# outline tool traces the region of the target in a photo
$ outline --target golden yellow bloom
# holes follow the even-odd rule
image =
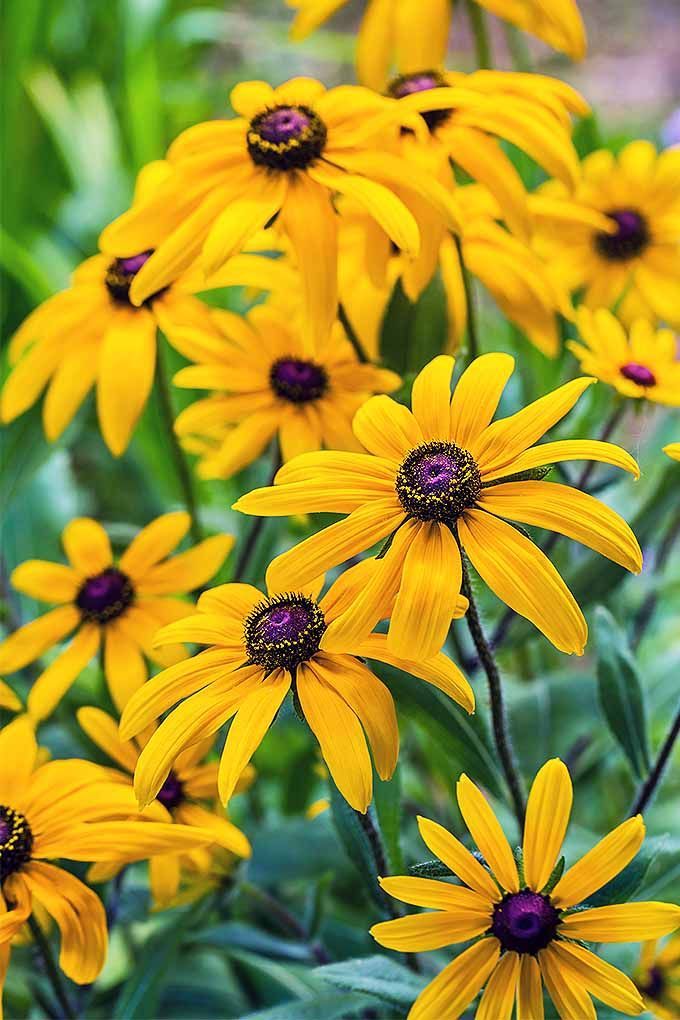
[[[582,181],[573,195],[568,197],[562,182],[552,181],[542,187],[531,202],[537,229],[536,248],[550,263],[557,277],[572,291],[584,288],[584,301],[591,308],[610,307],[620,301],[618,313],[627,324],[635,317],[659,318],[677,326],[680,322],[680,149],[669,149],[659,154],[649,141],[633,141],[616,157],[606,149],[592,153],[582,162]]]
[[[665,454],[673,459],[680,461],[680,442],[669,444],[662,449]]]
[[[568,346],[579,360],[582,370],[613,386],[623,397],[642,398],[658,403],[674,406],[680,406],[680,361],[677,356],[678,346],[674,331],[667,329],[656,330],[646,318],[634,320],[627,335],[622,323],[609,311],[603,308],[593,312],[582,306],[577,313],[577,322],[582,342],[568,342]]]
[[[4,681],[0,680],[0,709],[6,709],[10,711],[20,711],[21,707],[21,703],[16,695],[13,691]]]
[[[594,460],[612,464],[639,476],[634,458],[617,446],[599,441],[569,440],[533,445],[572,408],[593,378],[575,379],[510,416],[491,422],[515,362],[508,354],[496,353],[476,358],[461,376],[451,398],[452,356],[438,356],[421,371],[413,385],[412,412],[385,395],[371,398],[354,416],[354,434],[369,452],[363,454],[324,452],[300,455],[279,471],[273,487],[259,489],[240,498],[234,507],[248,514],[271,516],[320,511],[350,515],[276,558],[269,567],[268,580],[279,589],[302,583],[387,539],[372,577],[345,612],[330,624],[323,641],[328,652],[361,639],[377,622],[383,598],[395,598],[387,645],[393,653],[413,658],[433,655],[442,647],[449,628],[451,593],[460,590],[462,576],[461,547],[482,578],[502,601],[529,620],[561,651],[582,654],[588,630],[579,606],[552,563],[528,537],[508,521],[551,529],[592,548],[635,573],[641,571],[642,555],[636,539],[623,519],[600,501],[572,487],[544,481],[544,466],[567,460]]]
[[[358,34],[356,56],[359,79],[368,86],[381,90],[392,67],[396,66],[401,73],[441,65],[446,55],[453,8],[450,0],[368,0]],[[550,4],[537,0],[478,0],[480,6],[544,41],[549,45],[577,60],[584,56],[586,45],[585,29],[575,0],[558,0]],[[345,5],[348,0],[287,0],[287,4],[298,11],[290,31],[293,39],[303,39]]]
[[[157,796],[178,756],[199,734],[208,737],[235,715],[227,736],[217,781],[222,802],[227,803],[243,770],[265,735],[290,689],[317,740],[337,788],[354,808],[365,813],[372,797],[372,767],[366,741],[368,736],[377,772],[382,779],[390,778],[397,763],[399,740],[394,704],[389,691],[357,657],[390,663],[437,687],[471,713],[475,695],[457,666],[442,654],[418,656],[418,662],[393,655],[383,634],[368,634],[363,640],[325,651],[325,636],[334,622],[367,584],[378,565],[369,559],[343,574],[319,600],[322,579],[289,591],[269,585],[267,596],[248,584],[228,584],[204,593],[198,601],[198,614],[165,627],[155,640],[161,644],[189,641],[210,647],[193,658],[159,673],[132,697],[121,719],[121,737],[128,740],[181,700],[186,699],[166,717],[141,753],[135,775],[135,790],[142,806]],[[466,600],[456,600],[454,585],[447,592],[448,620],[465,612]],[[381,603],[376,620],[388,617],[392,600],[387,596]]]
[[[94,982],[105,961],[107,949],[107,928],[104,908],[96,895],[75,876],[47,861],[54,859],[103,863],[121,857],[130,862],[160,854],[185,852],[210,842],[212,834],[196,827],[130,818],[138,813],[132,791],[109,778],[108,770],[83,760],[60,760],[37,765],[38,750],[33,728],[26,716],[21,716],[0,731],[0,997],[9,961],[10,943],[38,904],[54,919],[61,932],[60,967],[74,981],[81,984]]]
[[[656,940],[646,942],[643,946],[639,962],[634,975],[634,980],[642,996],[645,1008],[659,1020],[676,1020],[680,1012],[680,934],[675,934],[661,947]]]
[[[214,394],[187,407],[176,420],[176,431],[182,438],[216,437],[197,468],[203,477],[228,478],[258,457],[273,438],[277,436],[284,461],[300,453],[327,447],[353,450],[361,449],[350,427],[354,413],[373,393],[396,390],[400,383],[399,375],[367,364],[360,364],[339,323],[311,355],[302,341],[299,324],[273,305],[259,305],[243,318],[227,312],[215,312],[214,322],[223,332],[186,331],[177,337],[180,351],[198,364],[183,369],[175,376],[175,385],[214,390]]]
[[[76,269],[69,288],[44,302],[28,316],[11,341],[8,358],[13,367],[3,389],[0,404],[1,421],[10,422],[34,404],[47,386],[43,409],[43,425],[48,440],[55,441],[71,421],[90,390],[96,386],[97,414],[102,435],[111,452],[117,457],[125,451],[152,389],[157,355],[157,328],[162,329],[170,339],[177,326],[209,326],[208,310],[192,293],[209,285],[196,273],[174,280],[172,286],[149,295],[142,308],[130,304],[129,293],[131,282],[152,253],[145,245],[122,260],[101,253],[88,259]],[[169,172],[165,163],[151,163],[139,177],[135,202],[141,202]]]
[[[214,844],[242,858],[250,857],[251,849],[248,839],[235,825],[225,818],[223,811],[212,808],[217,795],[218,763],[202,761],[212,749],[215,738],[211,735],[188,748],[180,755],[153,802],[154,816],[159,821],[175,822],[213,834]],[[156,727],[146,730],[132,742],[120,739],[117,721],[99,708],[87,707],[79,710],[77,716],[80,726],[92,741],[124,771],[108,770],[108,775],[132,791],[132,779],[140,754]],[[183,867],[195,865],[190,859],[193,854],[198,855],[198,865],[211,853],[211,845],[188,853],[170,853],[149,858],[150,891],[156,908],[166,907],[178,895]],[[88,876],[91,881],[100,881],[113,877],[127,861],[113,858],[111,864],[93,866]],[[239,779],[235,792],[239,792],[250,784],[254,770],[249,768]]]
[[[136,206],[104,230],[101,239],[103,249],[119,256],[130,255],[142,241],[155,251],[130,284],[130,298],[137,305],[169,284],[200,255],[202,268],[210,274],[243,248],[252,236],[275,219],[289,239],[303,278],[307,338],[325,340],[335,318],[337,299],[337,217],[332,198],[339,194],[350,195],[365,206],[398,247],[415,254],[419,244],[418,230],[412,214],[393,192],[395,185],[430,202],[455,226],[455,206],[447,192],[435,181],[414,172],[392,152],[407,113],[394,101],[359,87],[344,86],[327,90],[319,81],[298,77],[275,89],[263,81],[242,82],[232,90],[230,99],[239,117],[197,124],[180,135],[167,152],[173,173],[149,201]]]
[[[164,666],[187,656],[183,647],[166,648],[162,653],[153,648],[153,638],[159,627],[192,613],[194,606],[176,597],[204,585],[219,570],[235,541],[230,535],[216,535],[173,557],[169,555],[188,531],[191,518],[182,511],[161,516],[141,530],[118,560],[114,559],[109,539],[101,525],[89,518],[76,518],[65,527],[61,539],[70,565],[28,559],[14,570],[10,581],[16,589],[37,600],[54,604],[58,607],[18,629],[0,644],[0,670],[11,672],[25,667],[77,628],[71,644],[46,668],[32,686],[27,703],[29,714],[37,721],[47,718],[102,645],[104,671],[113,700],[120,712],[129,698],[147,679],[146,655]]]
[[[488,869],[445,828],[425,818],[418,819],[421,836],[430,850],[459,878],[461,885],[414,877],[382,878],[380,884],[387,893],[407,903],[435,910],[374,925],[370,932],[382,946],[402,952],[430,950],[474,939],[474,944],[454,959],[419,995],[409,1013],[409,1020],[456,1020],[484,987],[475,1020],[510,1020],[516,1001],[518,1017],[543,1017],[542,982],[563,1020],[596,1020],[591,995],[614,1009],[629,1014],[640,1014],[644,1008],[640,993],[626,975],[591,952],[581,942],[626,942],[668,934],[680,925],[680,906],[656,902],[635,902],[582,909],[575,909],[621,871],[639,851],[646,833],[641,815],[627,820],[607,835],[557,880],[555,869],[569,821],[573,795],[569,771],[559,759],[552,759],[538,771],[529,796],[521,857],[517,860],[483,792],[464,774],[457,784],[458,807]]]

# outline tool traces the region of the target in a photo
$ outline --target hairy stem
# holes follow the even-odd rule
[[[264,515],[254,518],[238,558],[234,573],[233,582],[243,582],[249,568],[252,557],[257,547],[259,538],[267,519]],[[272,469],[267,485],[272,485],[282,462],[278,441],[275,441]]]
[[[477,324],[477,317],[472,282],[465,262],[462,244],[458,235],[453,235],[460,266],[464,289],[467,312],[467,333],[469,360],[471,361],[478,357],[480,352]]]
[[[676,714],[647,779],[643,782],[630,809],[629,815],[632,816],[643,813],[651,801],[659,785],[676,741],[680,733],[680,704]]]
[[[360,363],[370,363],[371,359],[365,349],[361,341],[355,331],[348,317],[344,306],[340,303],[338,306],[338,318],[357,356]]]
[[[27,922],[36,947],[44,963],[45,972],[61,1010],[63,1017],[67,1020],[74,1020],[75,1014],[66,993],[61,974],[56,964],[48,941],[35,917],[31,913]]]
[[[467,9],[470,25],[474,38],[476,62],[479,69],[488,69],[493,67],[493,61],[487,21],[484,10],[477,5],[476,0],[467,0]]]

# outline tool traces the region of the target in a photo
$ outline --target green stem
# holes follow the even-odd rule
[[[156,375],[156,384],[161,412],[184,502],[191,519],[191,534],[195,543],[202,541],[202,534],[198,517],[196,501],[191,474],[187,460],[174,428],[175,413],[173,409],[164,351],[164,344],[160,339],[157,348]]]
[[[246,575],[253,555],[256,549],[261,532],[267,520],[266,516],[260,516],[253,519],[249,532],[238,558],[234,572],[233,582],[242,582]],[[267,485],[271,486],[282,462],[278,440],[275,440],[273,462],[270,478]]]
[[[338,304],[338,319],[343,327],[349,341],[354,349],[360,363],[370,363],[371,360],[361,342],[350,322],[343,304]]]
[[[674,719],[658,754],[655,762],[647,778],[642,785],[630,810],[629,817],[642,814],[650,802],[661,780],[675,743],[680,733],[680,705]]]
[[[513,25],[506,23],[504,25],[505,37],[515,70],[526,73],[532,71],[532,63],[528,45],[525,36]]]
[[[477,66],[481,69],[489,69],[493,67],[493,59],[485,11],[479,7],[475,0],[467,0],[467,6],[468,16],[474,39]]]
[[[524,826],[525,806],[523,790],[512,747],[503,696],[501,677],[489,643],[484,633],[473,594],[465,556],[461,553],[463,570],[462,583],[462,591],[469,601],[469,606],[465,618],[480,661],[487,675],[494,739],[511,798],[521,835]]]
[[[64,987],[61,974],[54,960],[49,943],[35,917],[31,914],[28,919],[28,925],[35,944],[43,960],[46,974],[64,1017],[68,1020],[74,1020],[75,1016]]]
[[[454,234],[454,240],[456,247],[462,276],[467,312],[467,332],[469,356],[471,361],[478,357],[480,352],[478,334],[476,309],[473,290],[472,281],[465,262],[461,240],[458,236]]]

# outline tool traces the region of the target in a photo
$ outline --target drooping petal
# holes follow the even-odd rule
[[[111,716],[97,707],[88,706],[77,710],[77,717],[79,725],[92,741],[110,758],[131,774],[134,772],[138,758],[138,751],[130,741],[124,741],[120,738],[118,724]]]
[[[573,790],[568,770],[560,759],[555,758],[544,764],[535,777],[527,803],[523,845],[523,857],[525,877],[528,887],[538,892],[546,885],[557,860],[568,825],[573,799]]]
[[[469,713],[474,711],[475,703],[474,693],[466,678],[456,664],[443,653],[426,660],[416,659],[405,659],[393,654],[387,646],[387,634],[371,634],[356,645],[354,649],[355,653],[365,658],[372,658],[396,667],[435,686],[460,705]]]
[[[509,892],[519,892],[519,880],[514,856],[500,824],[481,790],[463,773],[457,783],[456,791],[460,811],[471,834],[489,867],[503,888]]]
[[[524,451],[516,460],[494,471],[484,471],[484,482],[497,478],[529,470],[540,466],[574,460],[585,460],[609,464],[627,471],[637,479],[640,475],[639,468],[634,458],[626,451],[614,444],[597,440],[563,440],[541,444]]]
[[[222,815],[209,811],[197,804],[184,803],[177,812],[177,819],[180,823],[196,826],[213,833],[217,844],[243,858],[248,858],[251,854],[251,846],[246,836],[235,825]]]

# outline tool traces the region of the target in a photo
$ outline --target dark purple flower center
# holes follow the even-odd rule
[[[180,804],[184,797],[184,792],[182,783],[173,771],[170,772],[163,785],[157,794],[157,798],[168,810],[172,810]]]
[[[656,378],[649,368],[633,361],[622,366],[620,370],[621,374],[627,379],[643,387],[649,387],[656,385]]]
[[[328,390],[328,376],[324,367],[312,361],[307,361],[291,357],[285,357],[276,361],[272,366],[270,372],[270,383],[276,394],[294,403],[305,403],[319,399]]]
[[[611,261],[627,261],[640,255],[647,247],[651,238],[646,220],[641,213],[633,209],[607,210],[606,215],[615,222],[617,230],[613,233],[599,232],[595,234],[595,246],[600,255]]]
[[[400,75],[391,82],[388,88],[388,92],[393,98],[400,99],[413,94],[448,86],[445,79],[437,70],[425,70],[408,74]],[[448,120],[452,113],[452,109],[441,109],[422,112],[421,114],[431,132]]]
[[[153,253],[151,249],[133,256],[115,259],[108,268],[105,279],[106,286],[112,299],[119,304],[129,305],[129,289],[134,278]]]
[[[76,598],[76,604],[81,611],[83,620],[104,623],[122,614],[134,599],[134,590],[128,577],[117,568],[111,567],[101,573],[86,580],[82,585]]]
[[[0,804],[0,885],[5,879],[18,870],[30,860],[33,846],[33,836],[29,825],[24,815],[5,805]]]
[[[551,903],[548,897],[526,889],[518,893],[507,894],[494,909],[490,932],[499,939],[503,950],[534,954],[548,945],[555,938],[560,914]]]
[[[651,999],[658,1001],[662,996],[665,990],[666,981],[665,976],[661,969],[656,966],[654,966],[649,969],[646,980],[643,984],[639,985],[640,991]]]
[[[260,112],[251,120],[247,134],[248,151],[254,163],[272,170],[287,170],[304,169],[321,156],[327,140],[327,128],[318,115],[309,107],[302,105],[280,105]]]
[[[396,477],[396,491],[402,505],[410,516],[426,521],[453,521],[466,509],[473,506],[481,491],[481,476],[475,460],[469,452],[452,443],[433,441],[414,448],[407,456],[399,468]]]
[[[293,670],[296,666],[312,657],[318,651],[321,638],[326,628],[325,618],[317,602],[299,593],[285,593],[264,600],[256,606],[245,620],[244,629],[244,638],[249,660],[271,670],[278,667]]]

